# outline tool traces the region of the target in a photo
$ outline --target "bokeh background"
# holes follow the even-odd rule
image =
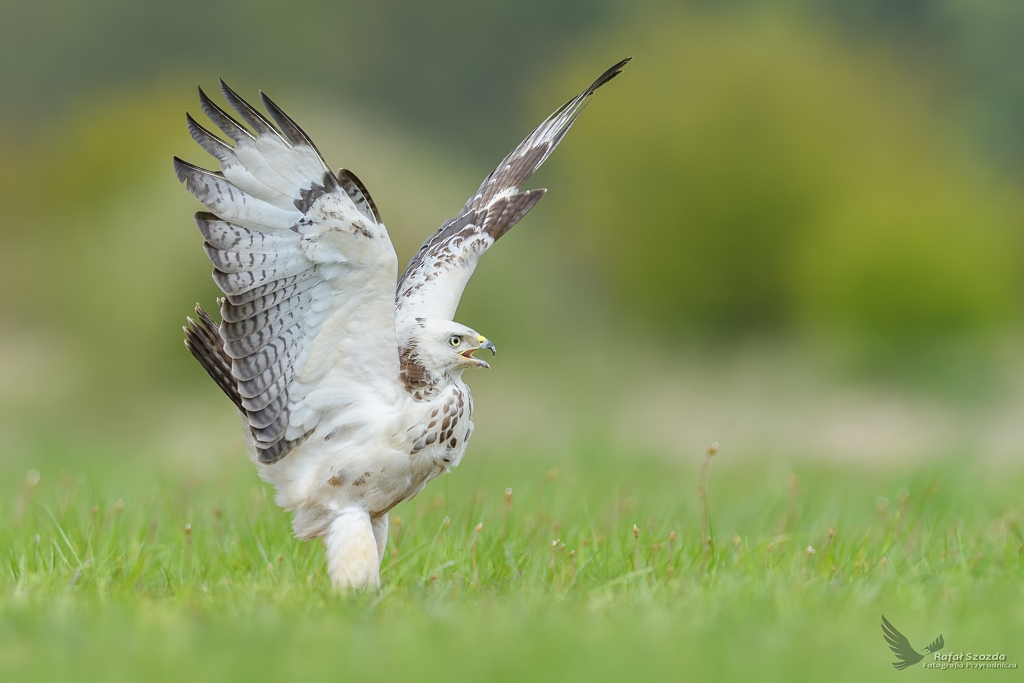
[[[0,458],[54,452],[190,463],[241,456],[241,433],[228,403],[183,348],[180,326],[196,301],[211,306],[216,293],[191,215],[199,206],[172,176],[171,155],[209,163],[185,131],[184,110],[197,113],[196,82],[214,92],[220,75],[245,96],[263,88],[305,127],[333,166],[353,168],[373,193],[404,263],[428,233],[459,208],[483,177],[536,123],[622,56],[635,56],[624,75],[602,91],[531,185],[552,191],[484,260],[462,301],[458,319],[494,338],[501,351],[493,370],[470,377],[477,399],[476,453],[571,452],[598,441],[618,452],[696,459],[713,439],[735,458],[830,458],[878,464],[950,456],[1020,461],[1024,450],[1024,5],[1014,0],[829,0],[441,2],[317,0],[142,3],[125,0],[41,0],[0,6]]]

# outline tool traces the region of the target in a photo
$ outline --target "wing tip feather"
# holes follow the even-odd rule
[[[186,183],[194,166],[174,155],[173,160],[173,164],[176,176],[180,183]]]
[[[259,111],[226,84],[223,78],[218,78],[223,96],[242,118],[256,130],[258,135],[271,135],[285,141],[280,131]]]
[[[186,120],[188,129],[191,137],[198,144],[208,153],[223,162],[226,155],[232,152],[231,146],[196,121],[190,113],[186,111]]]
[[[627,56],[608,69],[596,79],[587,92],[591,93],[610,81],[620,74],[625,66],[634,58],[631,56]]]
[[[229,137],[237,143],[244,139],[254,139],[254,135],[213,101],[205,92],[200,85],[198,91],[201,107],[206,115]]]

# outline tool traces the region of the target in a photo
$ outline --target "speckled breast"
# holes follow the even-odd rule
[[[445,469],[458,465],[473,428],[472,420],[473,402],[468,388],[463,382],[454,382],[440,396],[430,414],[424,435],[413,445],[412,454],[414,455],[425,449],[430,449],[430,454],[437,465]]]

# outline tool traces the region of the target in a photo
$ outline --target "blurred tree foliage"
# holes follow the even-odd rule
[[[1014,0],[692,0],[682,4],[727,16],[779,10],[818,29],[825,27],[859,51],[884,49],[898,59],[902,70],[919,82],[927,82],[944,109],[954,112],[957,125],[969,134],[985,155],[1007,171],[1024,171],[1024,42],[1020,38],[1024,29],[1024,3]],[[654,0],[655,5],[679,5]]]
[[[903,67],[917,78],[929,81],[955,115],[957,123],[970,134],[986,156],[1005,169],[1019,174],[1024,168],[1024,39],[1024,3],[1014,0],[795,0],[794,5],[803,16],[826,18],[856,45],[886,45],[897,55]]]
[[[552,163],[558,190],[550,196],[565,227],[573,231],[571,248],[589,261],[626,311],[668,331],[694,330],[729,335],[800,330],[851,333],[891,351],[950,335],[970,334],[1012,324],[1021,304],[1020,204],[1004,185],[972,165],[970,156],[948,141],[956,136],[929,112],[917,88],[883,60],[855,56],[796,23],[757,17],[721,19],[702,14],[669,15],[635,28],[627,36],[609,37],[566,70],[578,85],[610,45],[637,45],[640,56],[592,107]],[[555,89],[564,92],[570,87],[560,78]]]

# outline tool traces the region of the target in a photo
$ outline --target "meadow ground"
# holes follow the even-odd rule
[[[906,680],[939,676],[1014,680],[1019,671],[894,671],[879,625],[885,614],[919,650],[942,633],[946,652],[999,652],[1024,667],[1023,471],[960,459],[927,465],[885,468],[772,460],[731,460],[726,449],[709,462],[710,545],[702,546],[698,464],[582,446],[566,457],[509,450],[469,454],[463,465],[393,513],[380,593],[344,597],[330,591],[319,543],[293,540],[288,520],[240,453],[201,470],[155,464],[152,458],[88,452],[80,445],[49,443],[0,462],[0,679],[14,681],[276,681],[328,676],[333,680],[491,680],[500,681],[689,680]]]

